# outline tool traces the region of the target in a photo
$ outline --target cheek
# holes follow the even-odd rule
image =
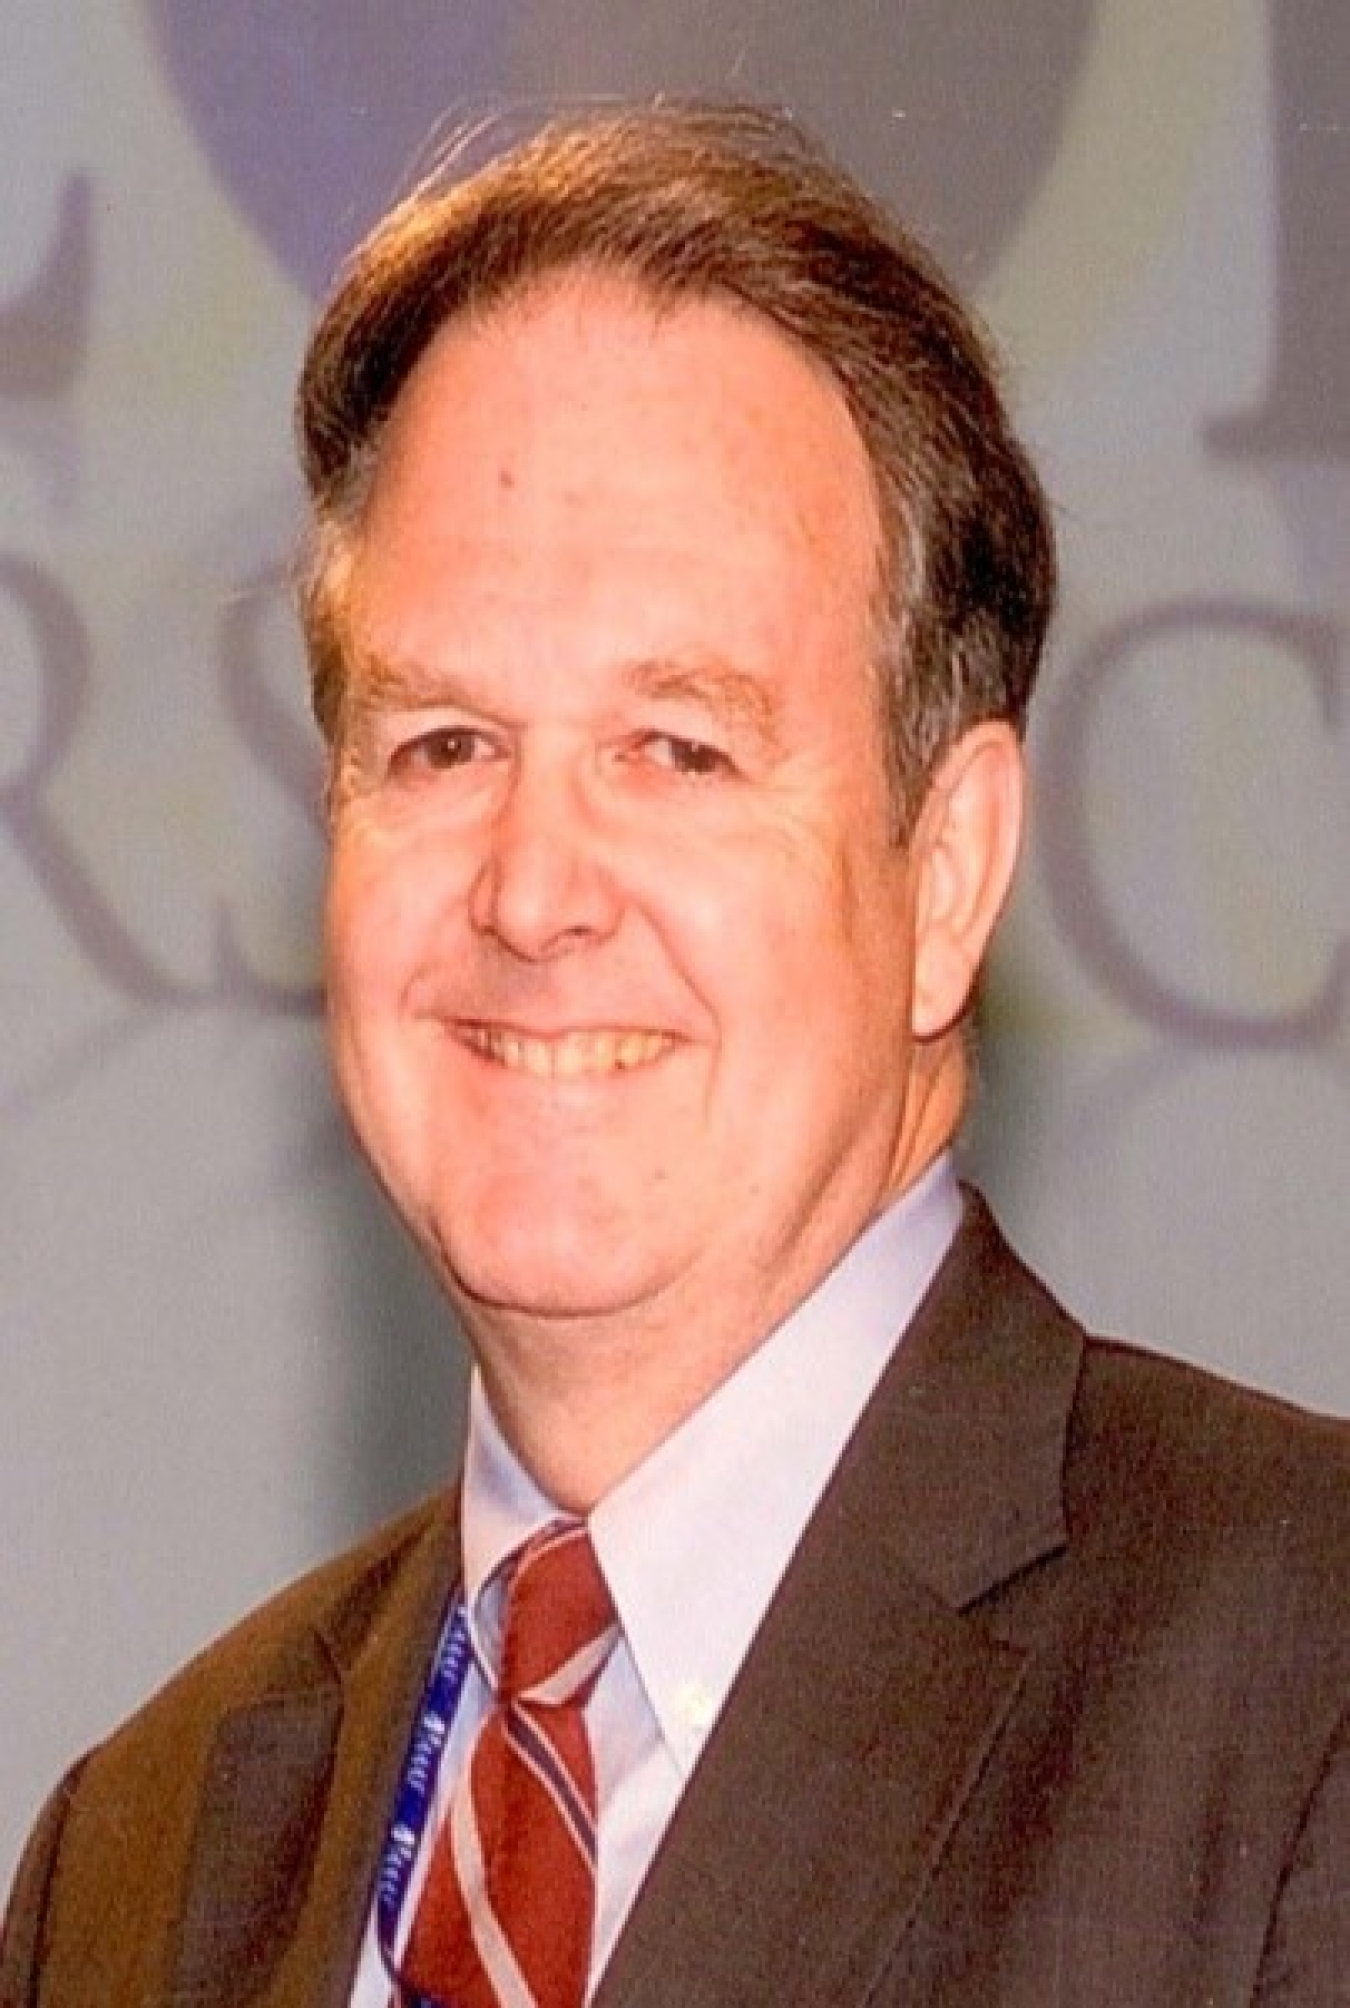
[[[330,999],[336,1008],[356,1004],[406,980],[421,943],[433,932],[432,914],[441,896],[437,873],[381,838],[367,835],[336,840],[330,862],[324,913],[324,955]]]
[[[669,850],[632,890],[635,912],[659,945],[658,954],[696,998],[721,1039],[744,1032],[747,1020],[760,1023],[800,960],[795,939],[803,933],[804,890],[780,868],[768,868],[752,843],[732,837],[708,854],[686,850],[672,857]]]
[[[324,906],[323,941],[325,983],[330,1020],[347,1018],[366,987],[366,968],[371,959],[373,943],[377,937],[369,893],[361,891],[359,877],[340,852],[331,859]]]
[[[731,841],[718,857],[689,872],[681,889],[668,873],[660,900],[649,908],[670,955],[714,1022],[724,1061],[735,1059],[736,1077],[756,1093],[783,1090],[786,1068],[811,1070],[813,1049],[823,1033],[837,1049],[839,1024],[855,1017],[865,964],[836,860],[803,855],[802,846]]]
[[[840,869],[849,861],[837,857],[835,871],[813,882],[814,902],[800,885],[795,903],[781,916],[773,949],[778,1022],[786,1045],[796,1052],[818,1090],[850,1099],[901,1067],[908,1039],[913,920],[906,885],[869,858],[861,870]]]
[[[345,1100],[355,1115],[367,1104],[380,1078],[391,1084],[390,1067],[396,1067],[401,1045],[390,1038],[407,985],[406,950],[397,933],[389,927],[380,899],[338,878],[330,892],[325,924],[325,979],[328,1041],[331,1062]]]
[[[416,1126],[412,1116],[417,1106],[416,1044],[408,1040],[404,1003],[415,964],[407,934],[406,903],[382,873],[369,871],[366,861],[338,855],[332,863],[324,917],[326,1012],[330,1064],[342,1098],[378,1174],[393,1187],[399,1181],[393,1176]]]

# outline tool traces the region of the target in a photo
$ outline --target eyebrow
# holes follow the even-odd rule
[[[417,709],[440,705],[455,706],[469,703],[468,694],[450,671],[432,668],[412,658],[388,657],[370,648],[355,647],[349,657],[348,674],[353,713],[366,714],[382,709]]]
[[[683,662],[677,659],[639,658],[624,666],[620,680],[626,693],[637,697],[695,705],[731,729],[747,731],[768,745],[776,742],[780,708],[774,695],[757,676],[716,660]],[[427,665],[414,658],[390,657],[369,648],[353,649],[348,668],[351,718],[368,718],[382,710],[413,710],[440,707],[479,711],[483,705],[470,686],[451,669]]]
[[[748,730],[765,742],[775,740],[779,708],[773,693],[756,676],[717,661],[686,663],[658,660],[641,660],[631,665],[626,676],[630,687],[637,696],[693,703],[730,727]]]

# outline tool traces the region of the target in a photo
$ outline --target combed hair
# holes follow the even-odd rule
[[[736,303],[777,329],[839,387],[865,445],[874,478],[881,536],[877,578],[876,657],[888,769],[901,827],[910,821],[938,759],[974,723],[998,717],[1022,731],[1054,597],[1055,561],[1048,509],[1034,470],[1010,427],[986,339],[925,250],[783,114],[759,106],[660,102],[594,112],[554,123],[461,182],[436,175],[387,215],[346,264],[306,353],[298,394],[299,445],[316,521],[301,593],[317,718],[330,741],[340,735],[345,669],[336,580],[366,497],[385,422],[418,359],[448,322],[484,315],[550,277],[584,269],[628,280],[660,307],[712,298]]]

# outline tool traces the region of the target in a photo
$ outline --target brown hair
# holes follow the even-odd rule
[[[832,378],[845,398],[873,467],[882,536],[878,581],[878,661],[888,766],[901,824],[908,823],[938,758],[971,724],[995,716],[1022,730],[1054,595],[1054,551],[1047,507],[1036,475],[1010,428],[985,340],[926,252],[780,113],[752,106],[661,103],[596,112],[552,125],[458,185],[436,176],[392,211],[351,258],[313,335],[300,378],[297,424],[317,527],[301,592],[317,716],[330,741],[340,733],[345,666],[335,564],[360,515],[386,418],[419,357],[446,322],[490,309],[552,274],[583,267],[627,277],[660,305],[714,296],[739,303],[778,329]]]

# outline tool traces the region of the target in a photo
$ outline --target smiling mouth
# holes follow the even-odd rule
[[[510,1071],[521,1072],[540,1079],[572,1080],[629,1071],[654,1063],[675,1045],[672,1036],[659,1032],[625,1029],[597,1029],[575,1030],[553,1036],[543,1036],[483,1023],[462,1023],[456,1028],[461,1041],[482,1057]]]

